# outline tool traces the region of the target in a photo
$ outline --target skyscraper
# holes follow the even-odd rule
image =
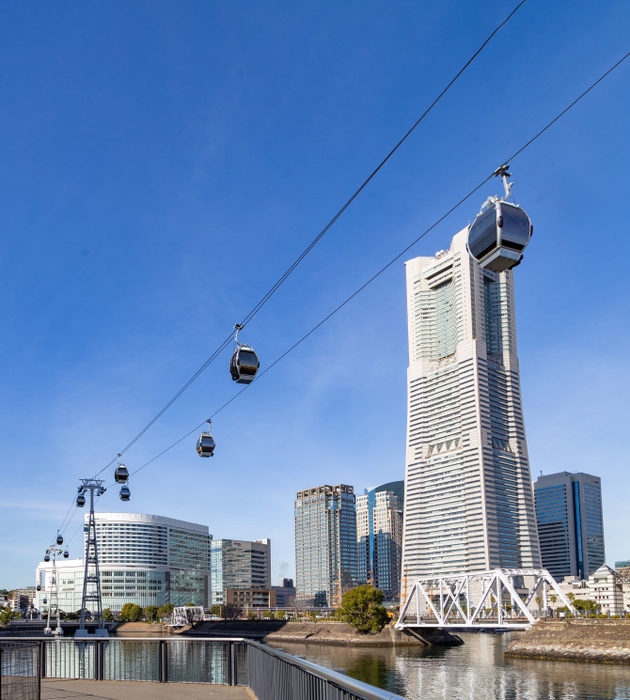
[[[226,539],[212,540],[210,547],[211,589],[210,601],[212,605],[227,603],[226,594],[227,589],[269,589],[271,582],[271,544],[269,539],[264,539],[253,541],[246,541]]]
[[[540,558],[520,392],[512,271],[497,273],[482,269],[467,253],[465,228],[454,237],[449,251],[441,251],[433,257],[419,257],[406,262],[409,346],[407,455],[403,557],[403,574],[405,581],[433,575],[445,575],[505,567],[540,567]]]
[[[357,577],[355,494],[352,486],[340,484],[336,486],[324,485],[301,491],[296,494],[295,509],[296,589],[296,597],[299,604],[326,607],[340,605],[342,593],[356,585]]]
[[[535,503],[539,538],[543,565],[559,582],[566,576],[572,576],[586,579],[605,563],[605,553],[603,527],[603,515],[600,478],[584,473],[561,472],[555,474],[540,476],[534,484]]]
[[[402,544],[404,481],[388,483],[370,490],[365,494],[356,497],[358,582],[363,584],[369,582],[384,593],[387,600],[397,600],[400,592],[400,579]]]

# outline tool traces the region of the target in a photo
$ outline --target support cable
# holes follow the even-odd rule
[[[428,107],[402,137],[320,232],[243,319],[239,325],[243,328],[254,318],[323,237],[343,214],[419,125],[434,108],[478,56],[497,33],[503,28],[526,1],[521,0],[505,19],[496,27]],[[232,339],[231,333],[189,380],[140,432],[131,440],[125,448],[119,451],[120,456],[125,454],[152,426],[190,386],[203,372],[223,351]],[[116,462],[114,458],[94,475],[94,479]]]
[[[310,330],[258,375],[252,384],[254,384],[343,308],[411,249],[415,245],[449,216],[496,175],[494,171],[483,180],[400,252]],[[503,162],[507,163],[514,160],[528,148],[552,126],[566,114],[630,56],[629,51],[616,63],[594,82],[572,102],[514,153]],[[165,454],[202,427],[208,420],[204,421],[136,470],[129,475],[136,474]],[[243,393],[251,384],[244,387],[212,414],[209,418],[213,418]]]

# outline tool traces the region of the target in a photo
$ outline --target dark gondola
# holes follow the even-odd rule
[[[197,452],[200,457],[212,457],[215,449],[215,442],[211,432],[211,422],[208,418],[208,431],[202,432],[199,436],[196,447]]]
[[[505,189],[505,199],[489,198],[469,229],[468,236],[468,249],[473,258],[477,260],[483,268],[496,272],[501,272],[511,269],[520,263],[523,257],[523,252],[531,237],[533,229],[529,216],[517,205],[505,201],[510,195],[512,183],[508,183],[507,178],[511,174],[507,172],[508,166],[502,166],[494,174],[502,177]]]
[[[47,551],[44,557],[44,562],[50,562],[50,556],[48,552]]]
[[[56,538],[56,544],[58,545],[62,545],[63,543],[63,538],[61,534],[58,534]]]
[[[124,484],[128,480],[129,476],[129,472],[126,466],[122,464],[118,464],[115,470],[114,476],[116,483]]]
[[[238,343],[238,334],[242,327],[240,324],[236,324],[235,340],[237,347],[231,358],[230,365],[230,371],[232,379],[237,383],[248,384],[254,380],[260,366],[259,358],[253,348],[249,346]]]
[[[121,501],[129,501],[130,499],[131,494],[130,490],[128,486],[122,486],[120,490],[119,495]]]
[[[69,558],[69,553],[67,549],[63,551],[63,556],[65,559]]]
[[[86,499],[82,492],[77,495],[76,503],[76,507],[84,507],[86,502]]]

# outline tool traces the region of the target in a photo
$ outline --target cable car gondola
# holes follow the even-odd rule
[[[125,485],[123,486],[122,486],[120,490],[119,495],[121,501],[129,501],[131,493],[129,487]]]
[[[79,507],[84,507],[86,502],[85,495],[84,497],[83,493],[79,493],[77,496],[76,502],[76,506]]]
[[[47,551],[44,557],[44,562],[46,562],[46,563],[50,562],[50,556],[48,552],[49,551]]]
[[[66,549],[64,549],[63,552],[63,558],[66,559],[70,556],[70,552]]]
[[[116,483],[124,483],[128,480],[129,476],[129,472],[127,468],[124,464],[119,463],[116,468],[114,476]]]
[[[63,539],[62,535],[58,533],[57,537],[56,538],[56,544],[58,545],[62,545],[63,543]]]
[[[237,347],[230,361],[230,371],[232,379],[237,383],[248,384],[254,380],[260,366],[259,358],[253,348],[249,346],[238,343],[238,334],[242,327],[240,324],[236,324],[235,340]]]
[[[36,589],[38,592],[41,591],[41,586],[39,583],[36,587]]]
[[[211,420],[208,418],[208,431],[200,434],[197,442],[196,449],[200,457],[212,457],[215,449],[215,442],[211,432]]]
[[[494,174],[502,177],[505,191],[505,198],[490,197],[485,203],[469,229],[468,236],[468,249],[473,258],[477,260],[483,268],[496,272],[501,272],[511,269],[519,264],[523,257],[523,252],[531,237],[533,229],[529,216],[518,205],[505,201],[510,196],[512,184],[506,180],[510,175],[507,164],[499,168]]]

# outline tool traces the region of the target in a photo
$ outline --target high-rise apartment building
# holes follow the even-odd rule
[[[271,543],[269,539],[250,541],[227,539],[218,539],[211,542],[211,605],[228,603],[226,593],[228,589],[255,590],[269,589],[271,584]]]
[[[355,497],[353,487],[341,484],[336,486],[324,485],[298,492],[295,503],[296,594],[297,601],[301,604],[321,607],[340,606],[342,594],[357,584],[357,554]]]
[[[96,532],[100,569],[103,608],[118,612],[125,603],[133,603],[145,607],[151,605],[159,606],[169,602],[179,607],[189,602],[206,607],[209,593],[210,561],[210,544],[212,537],[207,526],[155,515],[124,513],[95,513]],[[83,559],[61,560],[56,561],[58,601],[60,610],[74,612],[81,608],[84,568]],[[40,562],[36,574],[37,584],[42,588],[37,594],[36,606],[41,610],[47,607],[43,600],[50,597],[52,570],[52,562]]]
[[[605,563],[605,555],[601,490],[601,481],[599,477],[583,473],[560,472],[555,474],[540,476],[534,484],[535,504],[539,538],[543,565],[558,582],[569,576],[585,580]]]
[[[386,600],[397,600],[400,592],[400,580],[402,545],[404,486],[403,480],[382,485],[356,497],[358,583],[370,583],[384,593]]]
[[[467,253],[467,228],[453,238],[450,250],[437,253],[434,257],[419,257],[406,262],[409,346],[408,395],[408,419],[403,560],[403,580],[507,567],[540,567],[540,558],[520,392],[512,271],[497,273],[482,269]]]

